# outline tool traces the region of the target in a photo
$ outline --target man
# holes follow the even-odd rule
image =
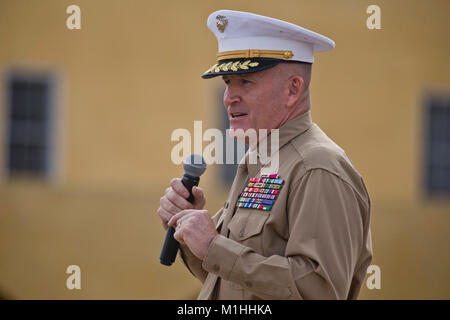
[[[174,236],[180,243],[181,256],[188,269],[204,283],[198,299],[353,299],[357,297],[372,257],[370,230],[370,199],[362,179],[343,150],[332,141],[310,118],[311,103],[309,87],[314,52],[330,50],[335,46],[332,40],[318,34],[286,22],[244,12],[221,10],[209,15],[208,26],[218,38],[219,46],[218,63],[203,74],[204,79],[221,75],[225,83],[224,104],[228,113],[231,129],[253,130],[267,129],[269,133],[279,131],[278,149],[268,144],[271,154],[269,158],[262,157],[257,147],[269,140],[263,138],[252,145],[240,164],[226,203],[212,218],[204,208],[205,198],[202,188],[193,188],[194,201],[192,205],[185,200],[189,194],[179,180],[174,178],[161,199],[158,213],[165,227],[172,226],[176,228]],[[271,163],[276,155],[279,162],[275,172]],[[252,164],[249,158],[256,153],[258,162]]]

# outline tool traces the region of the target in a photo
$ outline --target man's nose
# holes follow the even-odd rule
[[[239,92],[230,86],[229,86],[225,89],[224,96],[224,105],[227,107],[232,104],[240,101],[240,97]]]

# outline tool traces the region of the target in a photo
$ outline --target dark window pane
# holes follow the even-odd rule
[[[38,147],[23,146],[17,145],[11,145],[10,148],[9,158],[10,168],[11,172],[37,173],[45,171],[45,149]]]
[[[49,92],[49,79],[41,78],[12,77],[9,88],[10,92],[9,119],[9,155],[8,164],[10,173],[29,173],[39,175],[46,172],[46,168],[48,143],[48,116],[49,102],[48,98]]]
[[[445,195],[450,196],[450,97],[446,98],[442,97],[433,97],[428,101],[427,110],[427,124],[426,147],[425,146],[426,153],[425,157],[426,161],[426,184],[427,192],[431,195]]]

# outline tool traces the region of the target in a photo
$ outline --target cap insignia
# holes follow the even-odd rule
[[[225,28],[228,24],[228,21],[225,16],[219,15],[217,15],[216,18],[218,20],[216,24],[218,30],[222,33],[224,32]]]

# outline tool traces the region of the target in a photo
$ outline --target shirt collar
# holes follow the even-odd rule
[[[279,128],[279,149],[280,149],[291,140],[300,135],[306,131],[311,127],[312,123],[311,115],[309,109],[308,111],[288,121]]]

